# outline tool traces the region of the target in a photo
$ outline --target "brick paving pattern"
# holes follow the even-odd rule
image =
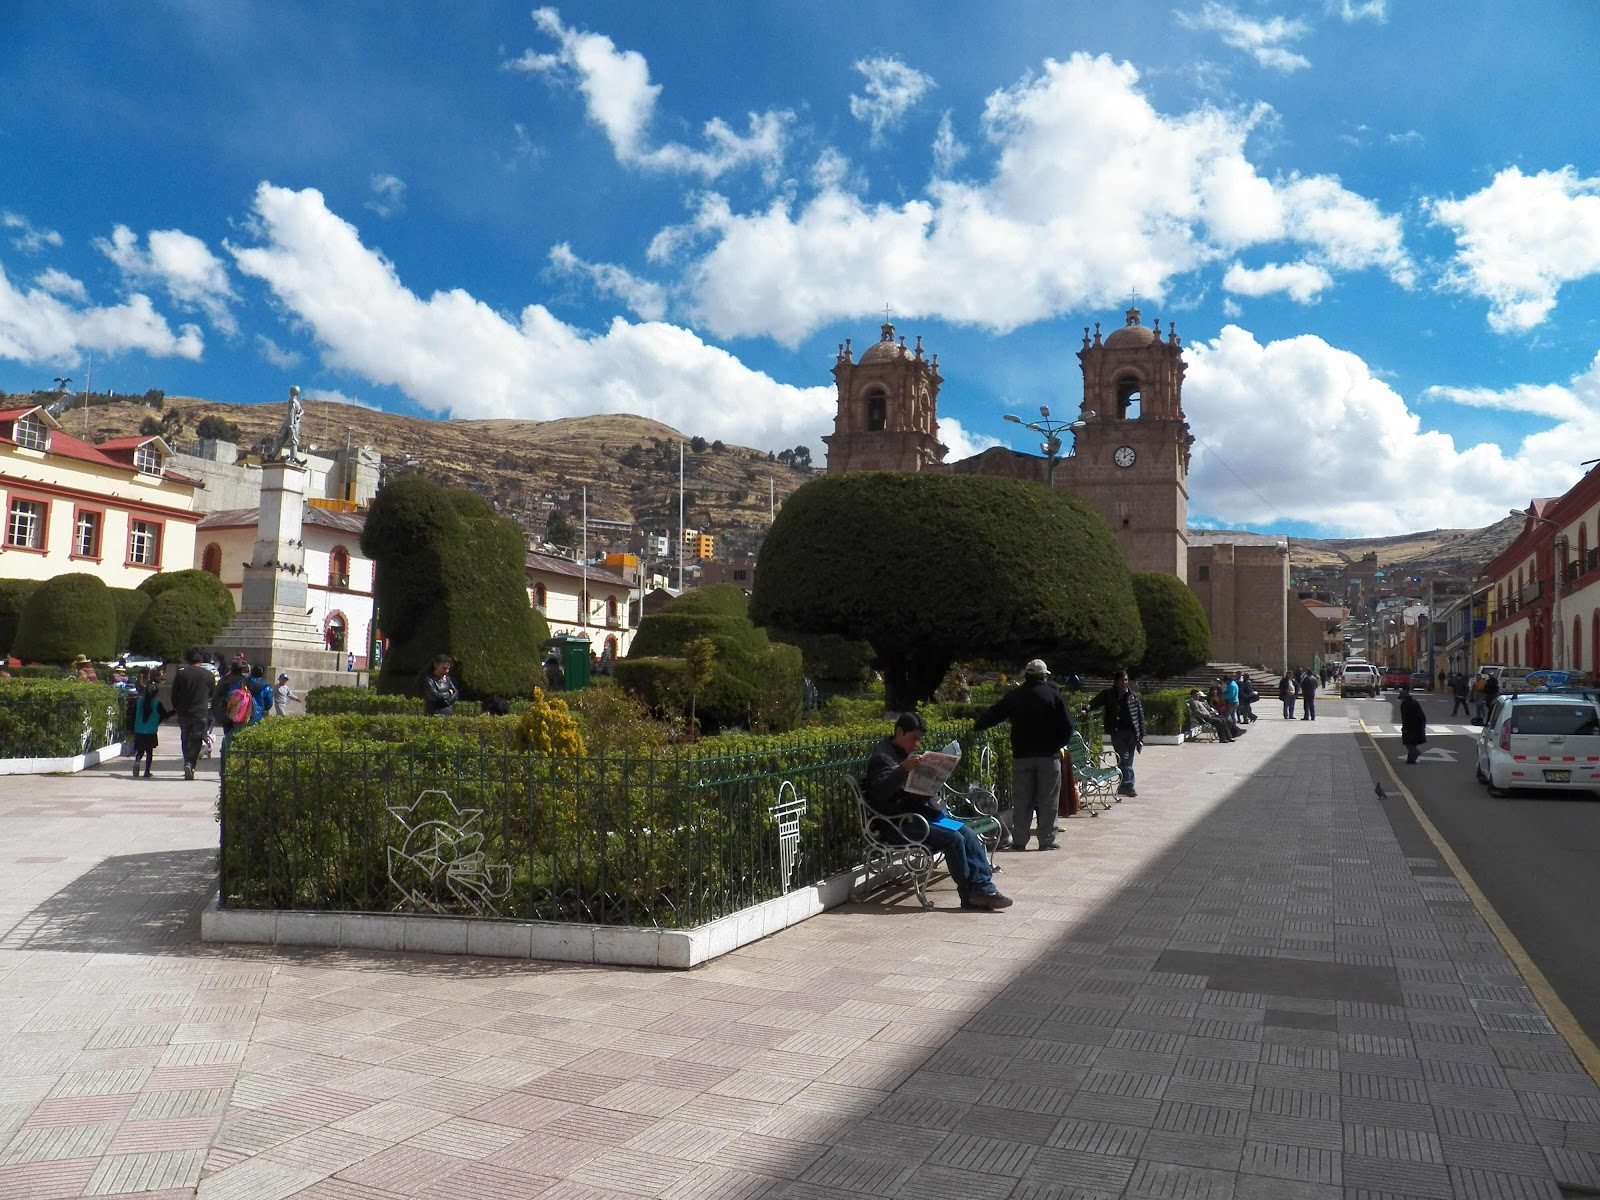
[[[1152,747],[1140,760],[1141,797],[1065,827],[1062,853],[1005,856],[1000,884],[1018,903],[1006,914],[960,912],[947,880],[935,888],[936,913],[892,893],[835,911],[688,973],[456,958],[202,946],[197,915],[213,885],[215,777],[184,785],[167,746],[158,782],[127,780],[114,763],[79,776],[0,780],[0,1200],[90,1196],[225,1200],[608,1200],[861,1200],[866,1197],[980,1200],[1395,1200],[1558,1197],[1600,1188],[1600,1094],[1551,1027],[1455,881],[1431,855],[1404,852],[1376,797],[1357,740],[1343,721],[1279,722],[1266,718],[1235,746]]]

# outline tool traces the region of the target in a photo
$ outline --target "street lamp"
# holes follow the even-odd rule
[[[1556,671],[1564,670],[1564,634],[1561,610],[1561,589],[1564,563],[1557,561],[1555,552],[1558,547],[1564,555],[1569,543],[1564,534],[1559,534],[1552,539],[1552,594],[1551,665]],[[1560,529],[1560,522],[1540,516],[1529,509],[1510,509],[1509,514]]]
[[[1061,433],[1069,431],[1075,432],[1085,426],[1088,420],[1096,415],[1091,411],[1084,412],[1081,418],[1070,421],[1052,420],[1048,406],[1041,405],[1039,421],[1028,422],[1013,414],[1004,414],[1004,421],[1018,424],[1044,436],[1046,440],[1039,447],[1047,459],[1047,486],[1053,489],[1053,482],[1056,463],[1062,448]]]

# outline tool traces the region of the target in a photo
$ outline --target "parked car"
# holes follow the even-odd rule
[[[1413,691],[1424,690],[1432,690],[1436,682],[1435,677],[1426,671],[1414,671],[1410,673],[1408,684]]]
[[[1565,791],[1600,789],[1600,704],[1584,696],[1553,693],[1526,693],[1498,698],[1477,740],[1476,774],[1479,781],[1488,784],[1492,796],[1503,796],[1510,788]]]
[[[1412,672],[1404,667],[1390,666],[1383,668],[1381,679],[1381,686],[1385,689],[1398,689],[1407,685],[1411,682]]]
[[[1377,667],[1366,663],[1346,663],[1340,679],[1340,697],[1363,694],[1375,697],[1379,694],[1380,676]]]

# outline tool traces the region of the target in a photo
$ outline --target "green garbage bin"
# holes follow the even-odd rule
[[[547,654],[547,664],[551,656],[559,662],[562,671],[560,690],[576,690],[589,686],[591,642],[587,638],[570,635],[558,635],[547,640],[544,644]]]

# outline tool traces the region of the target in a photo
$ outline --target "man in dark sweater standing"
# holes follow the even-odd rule
[[[199,648],[191,648],[187,655],[187,664],[176,673],[172,688],[172,709],[180,728],[182,754],[184,763],[184,779],[195,779],[195,768],[202,751],[207,731],[209,713],[216,679],[203,664],[206,656]]]
[[[973,728],[976,733],[1008,720],[1013,757],[1013,784],[1014,804],[1010,847],[1017,851],[1025,850],[1032,823],[1036,820],[1039,850],[1057,850],[1056,825],[1062,780],[1060,750],[1070,741],[1074,727],[1066,701],[1050,681],[1048,668],[1041,659],[1033,659],[1024,667],[1024,682],[979,716]]]
[[[1134,763],[1135,755],[1142,750],[1144,719],[1141,700],[1131,687],[1128,672],[1118,669],[1113,678],[1112,685],[1098,693],[1089,703],[1088,708],[1100,708],[1104,713],[1104,729],[1111,742],[1121,774],[1119,794],[1136,798]]]

